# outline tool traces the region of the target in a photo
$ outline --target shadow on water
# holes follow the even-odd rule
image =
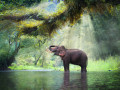
[[[88,73],[72,72],[68,73],[53,71],[33,71],[35,70],[30,71],[26,71],[26,70],[21,71],[17,70],[19,71],[8,71],[2,72],[0,70],[0,90],[120,90],[120,72],[112,72],[114,71],[108,72],[110,71],[104,72],[86,72]]]
[[[14,86],[15,88],[15,83],[13,81],[10,76],[12,75],[9,73],[5,74],[7,73],[4,73],[0,72],[0,90],[13,90],[11,89],[15,90]]]

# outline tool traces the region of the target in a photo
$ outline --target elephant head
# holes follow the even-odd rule
[[[53,52],[55,54],[53,55],[58,55],[62,57],[65,56],[66,52],[66,50],[64,46],[59,46],[51,45],[49,48],[49,50]]]
[[[59,52],[59,56],[64,57],[66,53],[66,50],[64,46],[60,46],[62,47],[59,47],[57,51]]]

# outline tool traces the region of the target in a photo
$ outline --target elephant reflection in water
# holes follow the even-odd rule
[[[86,74],[88,73],[81,73],[81,76],[78,74],[80,77],[77,79],[70,81],[70,74],[68,73],[64,73],[64,78],[62,86],[61,86],[60,90],[73,90],[71,89],[76,90],[87,90],[87,77]],[[71,76],[72,78],[72,75]]]

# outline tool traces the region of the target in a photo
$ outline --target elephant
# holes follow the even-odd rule
[[[60,56],[63,62],[64,67],[64,71],[67,72],[69,72],[69,64],[72,64],[81,66],[81,72],[87,72],[86,68],[87,66],[88,57],[87,57],[86,53],[81,50],[77,49],[67,49],[63,46],[59,46],[51,45],[49,48],[49,49],[53,54],[54,52],[54,55]]]

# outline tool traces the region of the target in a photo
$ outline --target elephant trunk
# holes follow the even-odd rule
[[[53,45],[52,44],[49,48],[50,51],[54,52],[53,48],[52,50],[51,47],[56,47],[57,50],[58,46]]]

